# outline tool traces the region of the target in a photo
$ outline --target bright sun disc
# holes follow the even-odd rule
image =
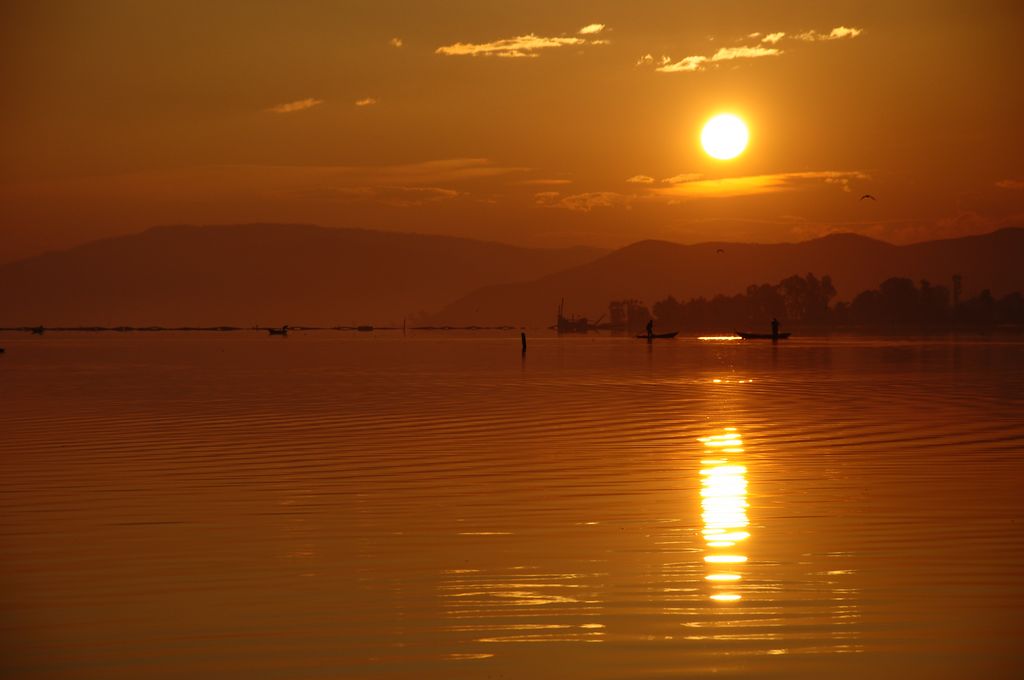
[[[705,125],[701,134],[701,142],[704,149],[710,156],[720,160],[728,160],[736,157],[745,149],[749,138],[747,127],[741,119],[731,114],[720,114],[710,119]]]

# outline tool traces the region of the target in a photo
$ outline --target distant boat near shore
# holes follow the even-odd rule
[[[567,333],[585,333],[596,329],[605,315],[601,315],[596,322],[592,323],[585,317],[578,318],[573,315],[566,317],[564,314],[564,297],[559,304],[556,324],[553,328],[560,334]]]
[[[268,328],[267,330],[269,335],[275,335],[286,336],[288,333],[288,325],[285,325],[280,328]]]
[[[777,339],[786,339],[790,337],[791,333],[787,332],[774,335],[770,333],[751,333],[735,331],[736,335],[745,340],[766,339],[770,340]]]
[[[649,340],[658,339],[670,339],[675,338],[678,334],[678,332],[671,332],[667,333],[653,334],[649,335],[645,334],[640,334],[636,335],[636,339],[645,339]]]

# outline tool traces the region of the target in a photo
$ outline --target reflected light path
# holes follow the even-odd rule
[[[440,591],[445,615],[450,620],[446,630],[459,634],[463,643],[561,643],[572,642],[599,643],[604,641],[605,625],[594,620],[604,610],[597,583],[604,575],[597,573],[561,573],[544,571],[528,565],[516,565],[501,569],[478,569],[468,568],[443,570]],[[489,650],[487,656],[494,656],[494,650]]]
[[[723,433],[699,438],[705,448],[705,457],[701,462],[701,503],[703,527],[702,531],[706,549],[704,561],[709,568],[705,578],[711,585],[710,599],[717,602],[735,602],[743,598],[735,587],[742,578],[735,565],[741,565],[748,560],[741,546],[750,536],[749,531],[746,468],[734,462],[734,457],[744,451],[742,438],[735,428],[724,428]]]

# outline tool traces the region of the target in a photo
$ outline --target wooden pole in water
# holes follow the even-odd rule
[[[525,353],[527,349],[527,344],[526,335],[524,331],[521,331],[522,352]]]

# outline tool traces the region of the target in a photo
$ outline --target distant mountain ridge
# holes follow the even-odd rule
[[[1024,228],[1009,228],[983,235],[898,246],[852,234],[837,234],[799,243],[765,244],[715,242],[687,245],[647,239],[611,252],[588,248],[532,249],[462,238],[305,225],[255,224],[248,225],[156,227],[134,235],[110,238],[0,266],[0,326],[49,325],[344,325],[401,323],[403,318],[439,325],[552,325],[559,300],[565,298],[567,311],[597,319],[614,299],[636,298],[650,305],[672,294],[678,299],[742,292],[749,284],[773,283],[794,274],[830,275],[843,300],[896,275],[948,286],[954,273],[962,275],[965,296],[987,288],[997,295],[1024,288]]]
[[[490,284],[529,280],[585,262],[607,252],[592,248],[532,249],[463,238],[306,225],[252,224],[244,225],[155,227],[137,234],[104,239],[59,252],[53,252],[0,266],[0,325],[238,325],[301,324],[329,325],[401,323],[403,318],[428,310],[433,311],[466,292]]]
[[[988,288],[996,295],[1024,289],[1024,228],[1009,228],[983,235],[897,246],[855,234],[835,234],[800,243],[758,244],[715,242],[685,245],[662,241],[641,241],[612,252],[593,261],[528,282],[492,285],[472,292],[430,318],[435,323],[490,324],[508,322],[547,326],[554,323],[557,303],[564,297],[567,310],[594,319],[606,312],[609,300],[635,298],[649,305],[670,295],[680,299],[743,292],[749,284],[774,283],[793,274],[830,275],[841,299],[847,299],[895,275],[950,286],[953,274],[961,274],[966,295]]]

